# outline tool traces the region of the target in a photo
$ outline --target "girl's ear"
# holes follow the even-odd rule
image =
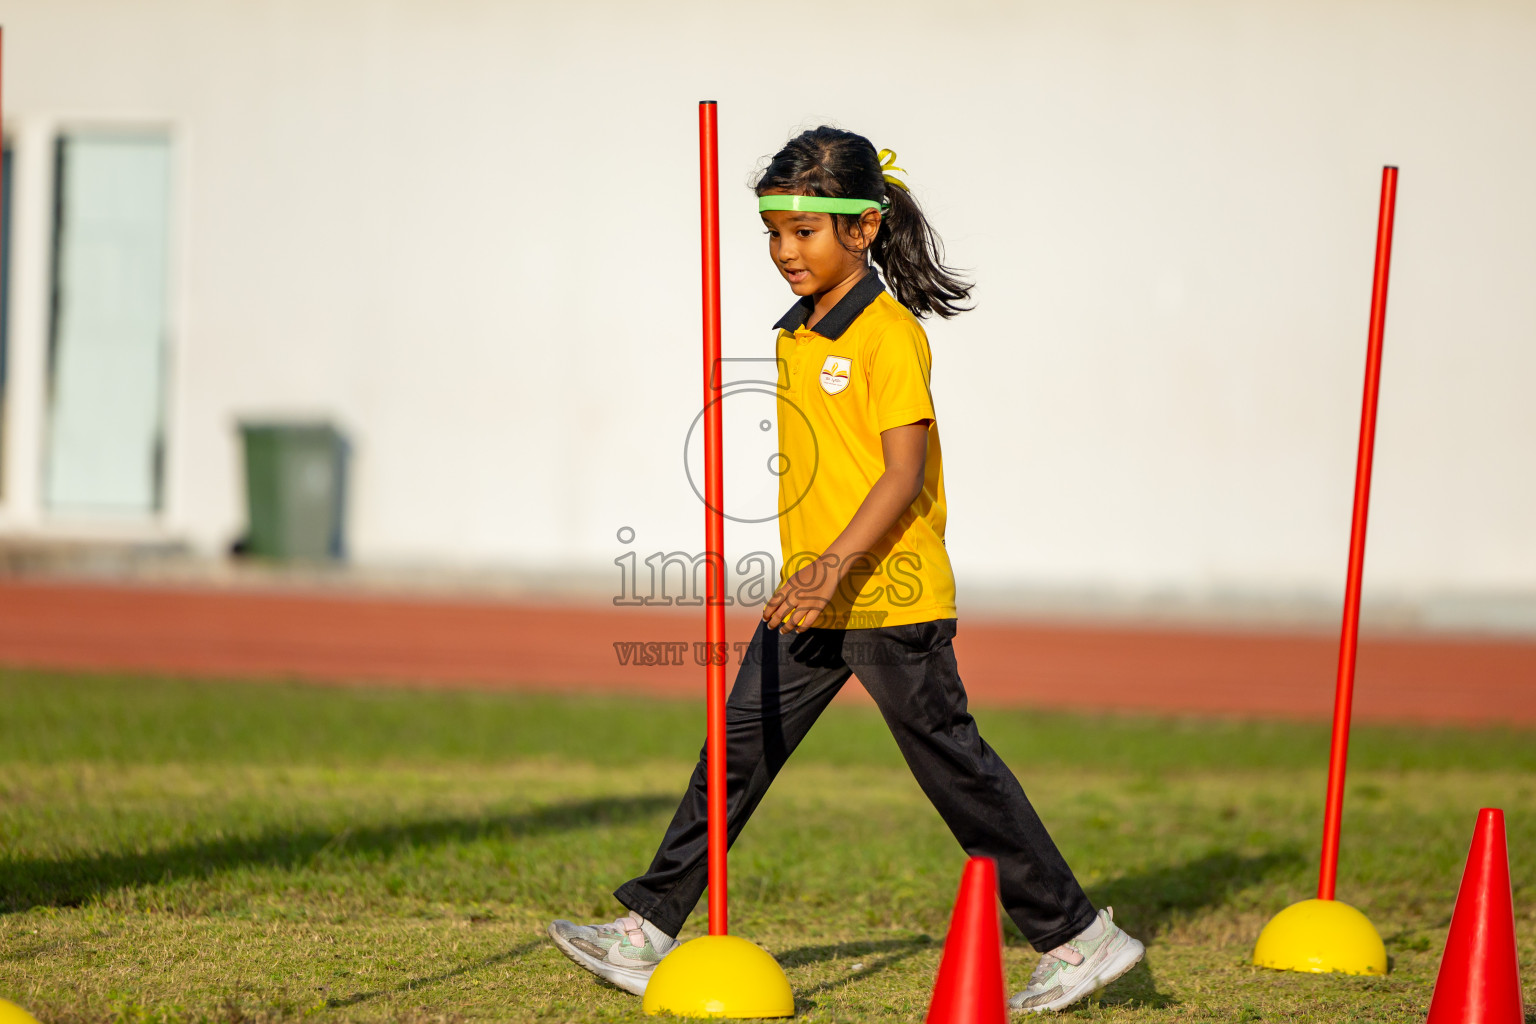
[[[875,240],[882,222],[882,215],[879,210],[871,208],[864,211],[857,222],[850,230],[849,234],[858,243],[860,250],[868,250]]]
[[[880,210],[871,208],[864,211],[861,215],[859,225],[865,247],[872,245],[877,235],[882,222],[883,215]]]

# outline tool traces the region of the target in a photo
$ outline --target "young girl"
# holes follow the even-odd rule
[[[781,538],[785,580],[768,602],[727,701],[728,834],[733,843],[788,757],[851,674],[874,698],[915,778],[967,853],[996,860],[1003,907],[1042,957],[1026,988],[1009,1001],[1016,1011],[1062,1009],[1132,969],[1144,947],[1114,924],[1109,908],[1096,913],[1011,772],[979,735],[956,669],[954,581],[944,545],[946,510],[938,427],[929,389],[931,353],[918,317],[961,313],[971,288],[944,266],[938,241],[904,183],[884,173],[895,159],[854,133],[823,126],[794,138],[774,158],[755,186],[773,264],[799,299],[778,323]],[[606,925],[550,924],[549,934],[567,957],[622,988],[642,995],[654,966],[669,952],[707,882],[706,766],[703,755],[648,871],[615,891],[630,914]]]

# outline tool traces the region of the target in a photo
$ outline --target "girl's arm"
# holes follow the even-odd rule
[[[820,557],[791,576],[769,599],[762,614],[770,629],[801,632],[814,625],[844,577],[862,562],[856,556],[870,552],[921,493],[925,473],[928,426],[927,419],[881,431],[884,470],[846,527]]]

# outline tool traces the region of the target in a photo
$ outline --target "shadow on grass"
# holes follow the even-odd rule
[[[1125,925],[1143,941],[1156,938],[1179,916],[1224,903],[1235,893],[1263,881],[1274,874],[1292,869],[1304,861],[1300,848],[1287,847],[1256,855],[1244,856],[1232,851],[1216,851],[1191,861],[1128,874],[1090,888],[1088,894],[1096,907],[1114,906],[1116,922]]]
[[[1231,851],[1216,851],[1187,862],[1129,874],[1089,889],[1089,896],[1097,907],[1114,906],[1117,921],[1140,940],[1150,943],[1171,925],[1177,917],[1226,902],[1233,894],[1303,862],[1300,848],[1289,847],[1247,857]],[[1162,1009],[1179,1003],[1171,994],[1159,991],[1149,955],[1143,962],[1105,991],[1101,1001],[1106,1005],[1136,1005]]]
[[[145,852],[100,854],[62,858],[0,858],[0,913],[15,913],[35,907],[73,907],[115,890],[212,876],[244,867],[302,870],[322,854],[340,852],[364,858],[383,858],[404,850],[494,839],[519,838],[634,821],[675,807],[676,796],[647,795],[621,798],[601,798],[556,804],[513,815],[489,817],[461,817],[344,829],[338,832],[322,829],[270,830],[251,836],[199,840]]]
[[[836,959],[864,962],[858,971],[848,970],[845,975],[795,990],[796,1015],[805,1014],[817,1006],[814,996],[829,992],[888,970],[922,951],[932,948],[936,941],[925,934],[913,938],[862,942],[858,941],[799,947],[777,954],[775,958],[786,970]]]
[[[338,1008],[352,1006],[380,996],[398,994],[445,981],[507,962],[516,960],[546,944],[541,941],[531,940],[505,951],[439,974],[412,978],[392,988],[361,992],[345,997],[333,997],[326,1000],[326,1008]]]
[[[1159,990],[1152,964],[1152,954],[1148,953],[1137,966],[1098,994],[1097,1001],[1106,1006],[1142,1007],[1160,1009],[1179,1005],[1180,1001],[1169,993]]]
[[[1141,940],[1150,941],[1165,930],[1178,916],[1224,903],[1235,893],[1303,862],[1299,848],[1286,848],[1248,857],[1231,851],[1217,851],[1188,862],[1131,873],[1092,888],[1089,894],[1096,906],[1115,906],[1117,916]],[[935,940],[925,935],[909,939],[828,944],[790,949],[776,956],[783,967],[791,969],[836,958],[865,961],[864,968],[796,991],[798,1014],[816,1007],[814,996],[868,979],[935,945]],[[1160,1009],[1179,1004],[1172,995],[1159,990],[1149,957],[1104,992],[1101,1000],[1104,1005],[1129,1005]],[[1023,986],[1015,983],[1010,991]]]

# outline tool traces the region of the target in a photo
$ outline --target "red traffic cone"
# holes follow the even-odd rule
[[[1485,808],[1480,811],[1429,1010],[1427,1024],[1524,1024],[1515,938],[1511,885],[1503,815],[1500,809]]]
[[[1007,1016],[997,895],[996,864],[991,858],[972,857],[964,870],[928,1014],[925,1024],[1006,1024]]]

